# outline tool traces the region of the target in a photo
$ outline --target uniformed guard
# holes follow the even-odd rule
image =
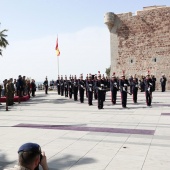
[[[83,74],[81,74],[80,77],[80,79],[78,83],[79,90],[80,102],[83,103],[84,103],[84,93],[86,85],[85,86],[85,81],[83,79]]]
[[[132,94],[130,93],[129,93],[127,87],[128,89],[129,83],[127,79],[125,79],[125,75],[123,71],[123,75],[122,75],[120,80],[119,83],[120,90],[121,94],[122,106],[124,108],[126,108],[127,102],[127,93]]]
[[[68,83],[67,76],[65,74],[64,87],[65,97],[68,97]]]
[[[134,103],[137,103],[137,99],[138,89],[139,88],[137,78],[134,77],[132,82],[131,83],[132,88],[133,100]]]
[[[74,76],[73,85],[74,97],[74,101],[77,101],[78,99],[78,81],[76,77],[76,75]]]
[[[72,79],[71,75],[70,75],[68,83],[69,97],[71,100],[73,91],[72,83]]]
[[[58,95],[60,95],[60,76],[58,74],[58,78],[56,82],[57,87]]]
[[[48,80],[46,76],[44,83],[43,83],[45,91],[45,94],[48,94]]]
[[[145,86],[144,82],[145,80],[145,76],[143,75],[141,75],[139,82],[141,92],[144,92],[145,90]]]
[[[89,75],[87,73],[85,81],[85,84],[86,88],[85,86],[86,90],[86,98],[88,98],[88,90],[86,84],[86,83],[88,80]]]
[[[61,74],[60,86],[61,96],[64,96],[64,83],[63,76]]]
[[[119,86],[118,82],[114,73],[113,73],[112,77],[110,81],[111,96],[111,98],[112,104],[116,104],[117,94],[118,89],[119,91]]]
[[[88,79],[86,82],[87,91],[88,95],[88,102],[89,106],[93,105],[92,101],[93,99],[93,90],[94,86],[92,78],[92,76],[90,73]]]
[[[152,100],[152,88],[153,86],[152,81],[149,74],[147,74],[144,82],[145,84],[145,92],[146,102],[147,106],[151,106]]]
[[[162,76],[160,80],[161,84],[161,91],[164,92],[165,92],[166,88],[166,84],[167,78],[166,79],[165,74],[162,74]]]
[[[13,98],[12,94],[13,96],[11,85],[11,80],[9,80],[11,79],[7,80],[6,89],[6,105],[9,106],[13,105],[12,98]]]
[[[94,99],[97,100],[98,98],[97,93],[97,89],[94,87],[96,87],[97,79],[97,75],[95,73],[94,77],[93,84],[94,89],[93,87],[94,93]]]
[[[132,87],[133,77],[134,76],[130,75],[129,79],[128,79],[130,87],[130,93],[132,93]]]
[[[104,75],[103,73],[102,79],[104,83],[104,87],[103,90],[104,88],[103,95],[103,101],[105,101],[106,97],[106,92],[108,88],[108,84]]]
[[[103,109],[104,95],[105,90],[104,87],[104,82],[101,78],[101,74],[99,72],[98,77],[98,79],[96,85],[98,100],[98,109]]]
[[[151,78],[153,86],[152,88],[153,92],[155,91],[156,83],[156,79],[155,75],[152,75]]]
[[[12,105],[15,104],[14,101],[15,87],[14,88],[13,78],[10,78],[11,92],[11,99],[10,100],[12,101],[10,101]]]

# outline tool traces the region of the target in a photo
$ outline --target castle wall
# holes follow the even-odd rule
[[[110,32],[111,50],[111,73],[115,71],[117,75],[121,75],[124,69],[126,76],[137,74],[138,76],[145,75],[148,71],[152,74],[156,76],[157,80],[157,88],[161,86],[159,80],[163,72],[168,79],[167,86],[169,90],[170,88],[170,28],[170,7],[165,7],[163,8],[157,8],[149,10],[140,11],[134,16],[130,13],[115,15],[114,25]]]

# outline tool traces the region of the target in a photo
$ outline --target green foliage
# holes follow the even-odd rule
[[[108,77],[110,77],[111,66],[105,69],[107,70],[105,72]]]
[[[0,30],[0,55],[2,55],[2,49],[1,48],[6,48],[7,45],[9,45],[8,41],[6,40],[7,34],[6,36],[5,32],[9,31],[5,29],[1,31]]]

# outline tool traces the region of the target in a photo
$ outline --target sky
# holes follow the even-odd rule
[[[66,76],[75,75],[79,77],[82,73],[85,79],[87,74],[97,74],[99,70],[101,74],[105,74],[106,68],[110,67],[110,34],[108,29],[104,22],[104,14],[108,12],[113,12],[117,14],[121,13],[130,12],[134,13],[139,10],[143,10],[143,7],[157,5],[163,5],[170,6],[170,0],[114,0],[0,0],[0,31],[6,29],[8,30],[6,39],[8,40],[9,44],[6,49],[3,49],[3,57],[0,56],[0,83],[6,78],[16,78],[20,75],[35,79],[35,81],[43,81],[47,75],[48,80],[56,80],[59,74],[60,75]],[[61,54],[57,58],[55,49],[57,36],[59,48]]]

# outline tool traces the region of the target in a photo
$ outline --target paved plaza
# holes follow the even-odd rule
[[[107,92],[107,96],[104,105],[104,109],[98,110],[97,105],[97,101],[93,99],[93,106],[88,106],[87,99],[82,104],[78,101],[59,96],[56,92],[52,91],[47,95],[40,91],[36,93],[36,97],[32,98],[28,101],[20,103],[9,107],[9,111],[5,111],[5,104],[0,105],[0,170],[2,170],[8,167],[13,167],[17,162],[17,150],[23,143],[30,142],[38,143],[46,153],[50,170],[136,170],[170,170],[170,92],[153,92],[153,98],[152,107],[147,107],[145,101],[145,93],[138,92],[138,103],[134,104],[132,100],[132,96],[128,95],[127,108],[122,109],[120,102],[120,93],[118,93],[118,98],[116,106],[111,104],[110,96],[110,92]]]

